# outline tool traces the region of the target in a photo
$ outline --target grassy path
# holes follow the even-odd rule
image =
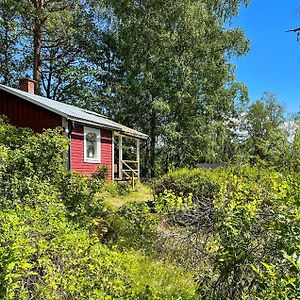
[[[117,209],[119,208],[126,203],[131,202],[143,202],[149,200],[153,198],[152,189],[148,186],[143,184],[139,184],[137,185],[135,190],[134,191],[130,190],[129,193],[124,194],[126,195],[121,195],[117,193],[116,188],[116,184],[110,184],[105,191],[101,192],[100,196],[102,197],[105,202],[110,204],[113,208]]]

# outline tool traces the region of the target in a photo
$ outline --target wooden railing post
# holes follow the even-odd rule
[[[139,162],[135,161],[127,160],[122,160],[122,174],[126,175],[125,176],[125,179],[130,180],[131,180],[132,188],[134,189],[135,187],[136,179],[138,179],[138,174],[137,163]],[[132,167],[129,165],[131,164],[135,165]]]
[[[132,188],[134,191],[135,185],[135,177],[133,169],[132,171],[132,175],[131,173],[132,177],[131,180],[132,178]]]
[[[137,176],[139,180],[140,178],[140,140],[137,139],[136,142],[136,158],[137,164],[138,176]]]

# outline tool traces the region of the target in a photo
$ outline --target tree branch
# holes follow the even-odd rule
[[[297,27],[299,28],[287,30],[286,32],[299,32],[300,31],[300,27]]]

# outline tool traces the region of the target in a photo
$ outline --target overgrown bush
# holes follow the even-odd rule
[[[196,256],[201,267],[205,260],[205,267],[199,275],[198,280],[199,285],[198,292],[200,299],[299,299],[299,292],[300,272],[299,268],[300,254],[300,242],[299,175],[293,175],[285,176],[274,171],[245,167],[221,169],[214,171],[208,170],[178,171],[165,176],[156,185],[155,190],[157,194],[165,188],[178,195],[181,185],[183,194],[193,193],[193,208],[180,211],[176,214],[176,224],[186,228],[187,234],[182,234],[182,238],[188,239],[189,244],[184,244],[192,249],[197,249]],[[196,253],[190,250],[189,255]]]
[[[17,205],[37,205],[42,203],[45,199],[49,199],[48,195],[53,195],[53,199],[60,198],[69,211],[69,215],[77,220],[101,216],[103,209],[103,203],[99,198],[95,197],[96,193],[103,187],[104,183],[96,178],[81,175],[67,171],[66,166],[66,155],[68,140],[61,133],[60,129],[48,130],[41,134],[35,134],[28,129],[20,128],[18,129],[7,123],[1,120],[0,127],[0,158],[1,162],[0,173],[0,207],[7,208]],[[22,137],[18,140],[16,136]]]
[[[61,134],[60,130],[49,130],[42,134],[34,134],[29,130],[16,128],[0,120],[0,299],[7,299],[169,299],[194,299],[195,285],[191,272],[187,274],[183,270],[172,265],[159,262],[141,254],[139,250],[151,243],[155,232],[155,219],[145,204],[133,204],[125,206],[113,214],[107,208],[99,195],[99,191],[105,188],[106,183],[101,180],[68,172],[66,168],[66,152],[68,141]],[[112,231],[118,239],[108,239],[106,235]],[[118,193],[126,193],[126,188],[122,187]],[[101,242],[110,240],[110,247]],[[119,248],[127,250],[119,253]]]
[[[18,129],[6,123],[0,118],[0,158],[1,162],[0,171],[0,208],[8,208],[20,204],[26,204],[35,205],[42,202],[45,195],[56,193],[56,187],[60,184],[62,176],[66,173],[65,162],[65,152],[67,149],[68,142],[66,138],[62,136],[60,130],[48,130],[42,134],[34,134],[28,129]]]
[[[95,171],[92,176],[94,178],[99,180],[106,181],[108,180],[108,170],[109,170],[107,165],[103,165],[101,166],[97,166]]]
[[[69,214],[74,220],[83,222],[90,218],[101,217],[103,214],[105,209],[104,204],[101,198],[97,197],[97,193],[102,189],[104,185],[102,181],[83,175],[71,172],[67,172],[62,179],[59,188],[61,198],[63,202],[68,210]]]
[[[215,214],[216,218],[215,227],[218,237],[219,249],[216,253],[214,265],[215,271],[219,274],[217,280],[213,279],[209,288],[209,293],[204,293],[213,299],[223,297],[238,299],[248,296],[254,299],[299,299],[299,285],[295,284],[300,280],[299,270],[295,269],[294,265],[283,256],[286,251],[291,255],[299,256],[300,236],[300,230],[298,226],[300,211],[292,197],[300,192],[295,190],[289,179],[275,172],[250,169],[238,171],[232,170],[227,177],[227,181],[223,183],[220,193],[214,198]]]
[[[155,240],[156,236],[156,227],[158,220],[155,215],[151,214],[150,209],[146,203],[142,202],[132,202],[124,205],[117,211],[115,213],[110,220],[110,225],[112,229],[115,233],[115,238],[114,242],[122,249],[124,248],[131,249],[140,249],[149,250]]]
[[[181,169],[170,173],[163,176],[157,180],[154,184],[154,191],[155,195],[159,195],[167,191],[172,191],[175,195],[180,196],[189,196],[191,193],[195,202],[198,199],[212,199],[214,195],[218,192],[220,188],[220,183],[217,174],[211,170],[194,169],[194,170],[185,169]]]
[[[173,212],[177,213],[180,211],[187,210],[193,207],[192,198],[192,193],[191,193],[187,196],[183,196],[183,194],[182,194],[178,196],[172,191],[165,190],[165,191],[158,196],[156,195],[154,198],[154,204],[155,210],[161,214],[169,213],[173,213]]]
[[[60,176],[65,172],[66,167],[66,152],[68,148],[68,139],[62,135],[60,129],[48,130],[41,134],[33,134],[30,129],[16,128],[0,119],[0,145],[7,150],[9,158],[7,168],[7,172],[11,175],[12,172],[20,174],[24,177],[38,176],[42,180],[48,180],[52,183],[55,183],[60,180]]]
[[[7,299],[135,299],[194,299],[195,285],[192,276],[177,268],[161,263],[156,262],[136,252],[121,253],[110,249],[106,246],[101,244],[96,236],[90,236],[88,231],[72,222],[67,221],[64,205],[55,203],[42,207],[29,208],[25,206],[17,207],[13,210],[0,211],[0,299]]]

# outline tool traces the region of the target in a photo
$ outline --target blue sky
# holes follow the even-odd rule
[[[285,33],[286,30],[300,27],[300,14],[297,9],[300,7],[300,0],[294,0],[284,1],[280,0],[252,0],[248,8],[242,8],[239,17],[232,21],[234,27],[242,27],[250,41],[250,50],[246,56],[233,60],[237,67],[236,75],[238,80],[244,83],[248,86],[251,101],[259,99],[265,90],[276,94],[278,100],[284,103],[288,112],[292,113],[300,111],[300,39],[298,43],[295,33]]]

